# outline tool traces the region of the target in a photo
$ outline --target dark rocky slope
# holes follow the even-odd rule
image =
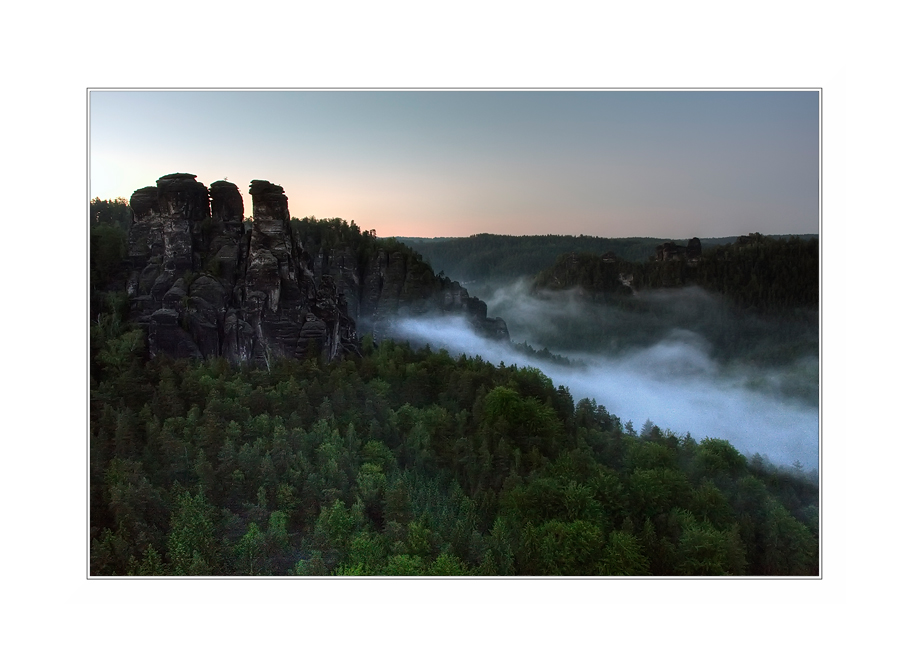
[[[231,361],[266,364],[278,357],[304,358],[318,353],[328,360],[359,350],[360,337],[370,332],[376,340],[384,337],[392,317],[439,312],[463,314],[477,330],[493,338],[509,339],[507,328],[502,318],[488,319],[485,303],[470,296],[458,283],[436,276],[421,258],[401,243],[377,239],[343,223],[346,241],[339,243],[315,221],[292,221],[283,187],[264,181],[251,182],[254,223],[245,229],[243,200],[236,185],[221,180],[206,188],[194,175],[178,173],[161,177],[155,186],[136,190],[129,203],[134,217],[128,239],[129,278],[127,285],[131,318],[147,330],[150,355],[202,358],[222,356]]]

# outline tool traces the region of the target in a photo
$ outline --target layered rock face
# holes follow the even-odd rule
[[[364,333],[371,333],[376,340],[386,337],[391,320],[397,317],[416,317],[439,313],[463,316],[478,333],[496,340],[510,340],[506,324],[501,318],[488,318],[486,302],[471,296],[459,283],[434,276],[426,264],[398,251],[380,250],[369,259],[363,270],[358,308],[360,329]]]
[[[257,180],[250,184],[255,219],[250,230],[245,230],[243,200],[236,185],[220,180],[207,188],[192,175],[179,173],[161,177],[155,186],[137,190],[129,201],[134,215],[127,245],[131,272],[127,287],[134,321],[147,328],[151,355],[200,358],[222,356],[233,362],[251,362],[267,366],[276,357],[302,358],[318,354],[330,360],[359,350],[359,335],[369,332],[381,340],[390,319],[404,313],[419,314],[433,311],[463,313],[475,328],[491,337],[508,339],[507,327],[501,318],[487,319],[485,303],[468,295],[459,285],[433,276],[426,265],[397,252],[380,249],[364,260],[346,246],[327,248],[291,228],[287,199],[281,186]]]
[[[156,187],[139,189],[132,196],[133,223],[129,236],[129,259],[133,270],[128,285],[134,320],[147,327],[150,353],[199,358],[223,356],[234,362],[251,361],[267,365],[272,358],[323,354],[327,359],[358,348],[353,322],[346,313],[343,295],[328,280],[318,286],[304,275],[292,240],[286,199],[282,187],[258,180],[251,185],[255,218],[251,231],[244,231],[242,198],[236,185],[222,180],[212,184],[210,191],[191,174],[172,174],[158,179]]]
[[[128,239],[128,256],[132,271],[127,289],[131,302],[133,316],[148,327],[151,355],[164,350],[176,356],[200,357],[202,353],[197,343],[183,324],[195,324],[188,321],[189,305],[188,279],[192,274],[195,259],[193,234],[210,216],[208,190],[190,174],[170,174],[159,179],[156,186],[137,190],[129,201],[134,215]]]

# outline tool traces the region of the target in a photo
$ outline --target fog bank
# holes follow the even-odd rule
[[[807,470],[818,466],[819,434],[819,412],[817,406],[785,396],[779,389],[781,371],[770,373],[718,363],[711,355],[711,344],[697,332],[678,328],[668,331],[655,343],[615,352],[573,353],[568,355],[578,362],[569,366],[526,357],[507,344],[493,342],[479,336],[462,319],[447,317],[402,319],[393,324],[392,334],[397,338],[411,341],[415,345],[447,350],[453,355],[479,356],[494,364],[537,367],[553,380],[553,384],[568,387],[575,401],[591,397],[624,422],[631,420],[637,429],[648,419],[662,429],[681,435],[689,433],[697,440],[707,437],[724,438],[745,455],[759,453],[777,464],[789,465],[798,460]],[[541,327],[551,326],[549,318],[539,317]],[[565,309],[576,308],[577,304],[565,301]],[[570,331],[562,330],[562,336],[570,335]],[[524,302],[525,310],[534,305]]]

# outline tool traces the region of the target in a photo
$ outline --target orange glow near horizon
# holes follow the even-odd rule
[[[342,218],[384,236],[447,237],[487,233],[517,235],[560,234],[623,237],[705,238],[755,232],[774,234],[819,232],[819,95],[813,91],[590,92],[135,92],[91,92],[90,194],[103,199],[126,197],[171,172],[193,173],[205,186],[222,179],[236,184],[243,196],[246,216],[252,213],[248,182],[257,178],[283,186],[294,217]]]

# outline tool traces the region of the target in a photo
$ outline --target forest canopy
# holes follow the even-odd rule
[[[361,354],[327,364],[320,358],[275,361],[268,369],[212,358],[202,362],[147,355],[144,332],[129,321],[126,293],[116,288],[124,267],[125,237],[114,205],[93,204],[91,263],[90,381],[90,574],[94,576],[309,576],[614,576],[817,575],[819,570],[818,484],[798,469],[775,467],[757,455],[748,460],[727,441],[671,432],[647,421],[637,429],[592,400],[574,396],[534,368],[491,364],[479,358],[364,337]],[[379,241],[348,223],[310,219],[293,223],[319,227],[321,243],[362,247]]]

